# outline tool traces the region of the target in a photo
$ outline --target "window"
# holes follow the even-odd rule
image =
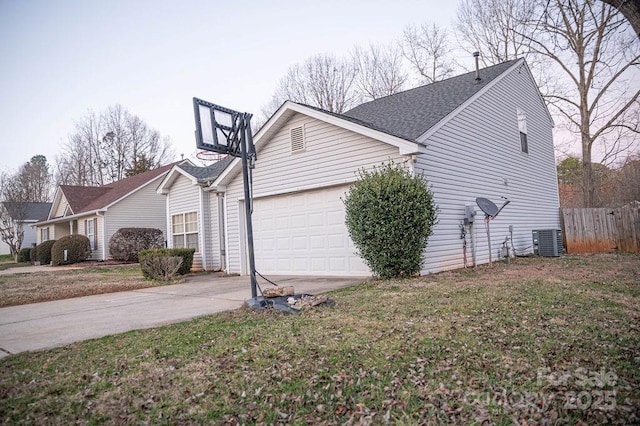
[[[40,231],[40,242],[48,241],[49,239],[49,229],[47,226],[46,228],[42,228]]]
[[[91,250],[97,250],[97,219],[95,218],[93,219],[85,220],[85,231],[86,235],[90,242],[91,246]]]
[[[173,247],[176,248],[194,248],[197,252],[199,251],[198,242],[198,233],[197,212],[192,212],[188,213],[184,213],[172,215],[172,225]]]
[[[518,108],[517,113],[518,125],[520,137],[521,151],[524,153],[528,153],[527,127],[526,122],[526,116],[524,112]]]

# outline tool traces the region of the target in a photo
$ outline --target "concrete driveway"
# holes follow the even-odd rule
[[[251,295],[249,277],[218,277],[210,275],[188,277],[185,283],[174,285],[24,305],[4,308],[0,308],[0,358],[16,353],[60,347],[74,342],[111,335],[137,329],[156,327],[222,311],[239,308]],[[267,277],[279,285],[292,285],[297,293],[317,294],[363,282],[367,278],[300,277],[281,276]]]

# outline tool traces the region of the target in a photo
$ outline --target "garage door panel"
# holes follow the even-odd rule
[[[310,191],[255,200],[253,216],[256,265],[258,272],[265,274],[332,275],[346,275],[359,276],[370,275],[368,268],[355,253],[344,222],[344,206],[340,198],[347,191],[346,187]]]

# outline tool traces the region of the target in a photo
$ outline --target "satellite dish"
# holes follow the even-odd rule
[[[497,215],[500,209],[491,200],[481,197],[476,198],[476,202],[478,206],[487,216],[492,218]]]

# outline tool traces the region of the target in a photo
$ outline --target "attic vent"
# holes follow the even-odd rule
[[[298,126],[300,127],[291,128],[290,131],[291,148],[291,152],[295,152],[304,151],[305,147],[305,137],[304,126]]]

